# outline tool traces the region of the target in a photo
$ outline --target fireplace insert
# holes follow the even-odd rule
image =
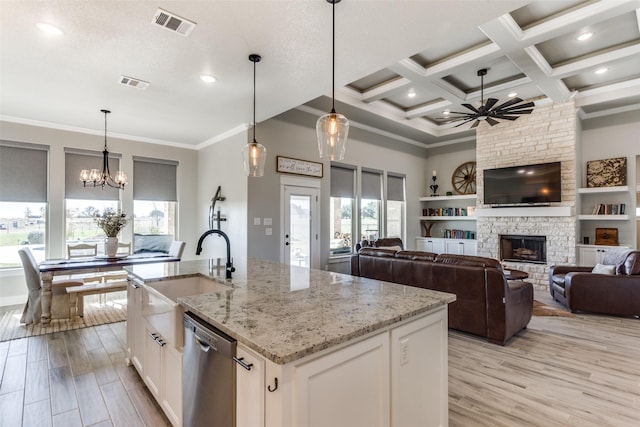
[[[504,261],[546,264],[546,236],[516,235],[500,235],[500,259]]]

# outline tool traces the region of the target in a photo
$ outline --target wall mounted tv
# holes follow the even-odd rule
[[[484,170],[484,204],[496,206],[543,205],[561,201],[561,162],[528,165]]]

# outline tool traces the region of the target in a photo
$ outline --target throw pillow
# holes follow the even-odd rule
[[[399,246],[378,246],[379,249],[389,249],[397,251],[401,251],[403,249]]]
[[[593,268],[592,273],[599,274],[614,275],[615,273],[615,265],[614,265],[595,264],[597,265]]]

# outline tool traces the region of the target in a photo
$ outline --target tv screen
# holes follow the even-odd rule
[[[561,201],[561,162],[547,163],[484,170],[484,205],[514,205],[537,204],[547,204]]]

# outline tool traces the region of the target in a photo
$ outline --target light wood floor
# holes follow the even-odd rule
[[[133,367],[125,365],[126,322],[111,324],[9,341],[0,343],[0,427],[35,426],[62,426],[66,427],[85,426],[105,427],[110,426],[170,426],[169,422],[157,405]]]
[[[640,426],[640,320],[584,314],[579,314],[574,318],[552,317],[534,317],[526,330],[504,347],[494,345],[475,337],[453,331],[449,334],[449,400],[450,426],[509,426]],[[0,426],[169,426],[168,422],[133,368],[124,364],[125,322],[0,343]],[[536,292],[536,299],[553,305],[546,292]]]

